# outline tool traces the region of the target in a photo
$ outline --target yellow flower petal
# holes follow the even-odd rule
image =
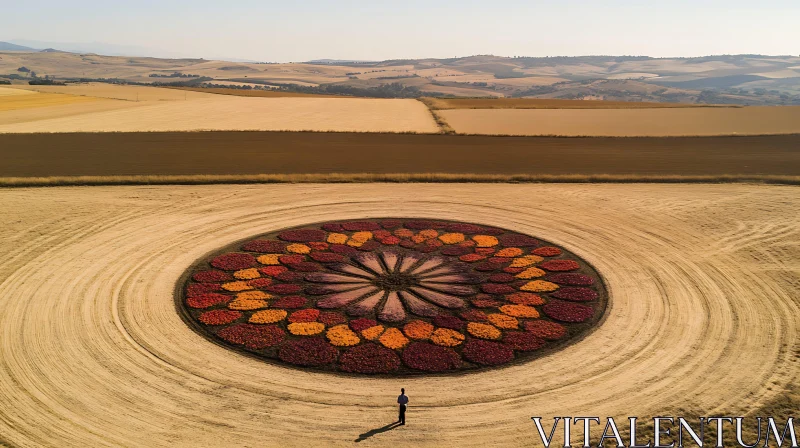
[[[463,233],[449,233],[438,236],[443,243],[448,244],[456,244],[464,241],[465,237]]]
[[[543,260],[543,258],[539,256],[533,255],[526,255],[526,256],[515,258],[510,266],[511,267],[523,267],[532,265],[539,262]]]
[[[528,279],[541,277],[545,275],[545,271],[535,267],[531,267],[516,275],[517,278],[524,279]]]
[[[248,269],[240,270],[235,272],[234,275],[235,278],[241,280],[247,280],[259,278],[261,277],[261,275],[257,268],[250,268]]]
[[[398,349],[403,347],[409,343],[409,339],[404,336],[401,331],[396,328],[388,328],[379,339],[379,342],[388,348],[393,349]]]
[[[287,328],[292,334],[306,336],[311,335],[315,335],[321,333],[325,328],[324,324],[317,322],[304,322],[300,323],[292,323],[287,326]]]
[[[286,247],[286,250],[289,252],[299,254],[306,254],[310,252],[311,248],[305,244],[301,244],[295,243],[296,244],[291,244]]]
[[[344,244],[347,242],[348,238],[349,237],[345,234],[337,233],[330,233],[327,238],[327,242],[333,244]]]
[[[222,286],[223,289],[234,292],[239,291],[244,291],[253,289],[255,288],[251,286],[245,281],[237,281],[235,282],[224,283]]]
[[[520,288],[520,290],[534,292],[550,292],[559,289],[559,286],[553,283],[546,281],[540,280],[536,280],[527,283]]]
[[[265,310],[257,312],[252,315],[249,320],[250,323],[262,324],[273,323],[278,322],[284,320],[287,316],[287,311],[280,309],[276,309],[274,310]]]
[[[516,318],[503,314],[495,313],[487,316],[490,322],[497,327],[505,329],[518,329],[519,322]]]
[[[264,265],[276,265],[280,264],[279,262],[279,258],[280,254],[266,254],[258,257],[257,260],[260,263]]]
[[[502,333],[495,327],[491,325],[478,323],[474,322],[470,322],[467,326],[467,331],[473,336],[484,339],[499,339]]]
[[[384,327],[381,325],[377,325],[372,327],[362,330],[361,335],[366,339],[371,341],[377,339],[384,331]]]
[[[477,243],[477,247],[492,247],[498,244],[499,242],[497,238],[493,236],[485,235],[476,235],[471,238]]]

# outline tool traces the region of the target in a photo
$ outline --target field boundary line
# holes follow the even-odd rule
[[[385,174],[365,173],[341,173],[319,174],[308,174],[211,175],[141,175],[119,176],[63,176],[41,177],[0,177],[0,188],[75,186],[150,185],[199,185],[222,184],[335,183],[685,183],[689,184],[708,183],[741,183],[775,185],[800,185],[800,176],[762,175],[536,175],[522,174],[512,175],[433,173],[389,173]]]

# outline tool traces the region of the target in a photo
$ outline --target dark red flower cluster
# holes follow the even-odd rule
[[[265,288],[265,290],[273,293],[280,294],[291,294],[300,292],[302,290],[302,286],[295,284],[274,284]]]
[[[223,271],[215,270],[207,270],[205,271],[201,271],[193,274],[192,279],[198,282],[221,282],[230,281],[234,278],[228,273]]]
[[[355,373],[373,374],[380,373],[388,373],[397,370],[400,366],[400,359],[395,351],[379,345],[371,343],[367,343],[349,349],[340,356],[339,363],[340,367],[343,371]]]
[[[545,340],[537,337],[533,334],[528,332],[510,331],[505,334],[503,340],[503,344],[515,350],[522,351],[531,351],[536,350],[542,347],[546,344]]]
[[[519,234],[509,234],[505,235],[502,235],[499,239],[500,244],[505,247],[534,247],[539,245],[538,240],[528,236]]]
[[[488,294],[510,294],[516,292],[516,289],[513,287],[505,284],[485,283],[481,285],[482,291]]]
[[[506,363],[512,360],[514,357],[512,349],[501,343],[473,339],[466,343],[462,351],[463,356],[468,360],[475,363],[483,365],[497,365]]]
[[[566,328],[558,323],[536,319],[538,320],[529,321],[524,323],[525,330],[537,337],[548,340],[556,340],[566,336]]]
[[[241,312],[229,310],[212,310],[201,314],[198,319],[203,323],[207,325],[225,325],[234,322],[242,316]]]
[[[314,229],[300,229],[296,230],[292,230],[281,232],[278,236],[281,240],[293,242],[305,242],[324,241],[327,235],[327,234],[324,230]]]
[[[321,337],[313,337],[286,341],[286,343],[281,346],[278,352],[278,357],[283,361],[292,364],[302,366],[320,366],[329,364],[335,361],[339,353],[337,349]]]
[[[466,255],[472,253],[472,248],[463,246],[449,246],[442,249],[441,254],[449,256],[459,256]]]
[[[400,227],[402,225],[402,221],[394,219],[389,219],[385,220],[382,220],[381,223],[382,227],[386,229],[392,229]]]
[[[288,244],[280,241],[264,240],[253,240],[246,243],[242,246],[242,250],[250,252],[263,253],[279,253],[283,252]]]
[[[329,311],[321,311],[317,320],[322,323],[329,327],[347,322],[347,318],[343,315],[341,313]]]
[[[224,303],[228,303],[232,298],[231,296],[215,293],[208,293],[186,298],[186,303],[189,307],[197,309],[209,308],[209,307]]]
[[[557,300],[552,300],[546,304],[542,308],[545,314],[553,319],[564,322],[570,322],[574,323],[583,322],[591,318],[594,313],[594,309],[590,306],[574,303]]]
[[[299,296],[286,296],[276,300],[271,303],[271,308],[288,309],[294,309],[301,308],[306,306],[308,301],[305,297]]]
[[[350,246],[339,244],[331,244],[329,248],[330,251],[338,254],[347,255],[351,255],[357,253],[358,249]]]
[[[494,235],[498,235],[504,232],[502,229],[495,228],[466,223],[448,223],[445,228],[449,232],[455,232],[469,234],[477,234]]]
[[[301,255],[284,255],[279,257],[279,263],[286,265],[295,265],[301,263],[305,261],[305,256]]]
[[[580,265],[576,261],[572,260],[547,260],[537,266],[548,271],[554,271],[558,272],[567,271],[571,271],[580,269]]]
[[[224,328],[217,333],[219,337],[231,343],[244,346],[249,349],[258,350],[276,345],[283,341],[285,337],[285,333],[279,326],[271,325],[238,324]]]
[[[596,300],[599,296],[595,290],[589,288],[573,287],[566,287],[558,290],[551,294],[555,298],[566,300],[583,302]]]
[[[247,283],[255,288],[264,288],[272,284],[273,280],[270,278],[260,278],[256,279],[250,280]]]
[[[443,347],[423,342],[413,342],[403,350],[402,359],[405,365],[413,369],[434,372],[441,372],[456,369],[461,366],[461,360],[459,355],[452,349],[447,347]]]
[[[283,273],[288,271],[288,268],[284,266],[268,266],[260,268],[259,267],[259,271],[264,275],[275,277]]]
[[[428,220],[407,220],[402,224],[405,228],[414,230],[435,229],[443,229],[446,225],[445,223],[436,221]]]
[[[548,246],[540,247],[533,250],[531,254],[544,257],[551,257],[561,255],[562,250],[556,247]]]
[[[229,253],[227,254],[221,255],[213,259],[210,264],[219,269],[231,271],[244,269],[256,266],[257,262],[253,255],[242,253]]]
[[[479,298],[475,298],[471,299],[472,305],[477,308],[485,308],[498,307],[503,305],[504,303],[498,300],[496,300],[489,298],[485,298],[481,297]]]
[[[378,324],[375,320],[364,318],[359,318],[353,320],[349,322],[349,326],[353,331],[358,332],[362,331],[368,328],[378,325]]]
[[[311,308],[313,309],[304,309],[293,312],[289,316],[288,320],[293,323],[312,322],[316,321],[319,317],[321,311]]]
[[[323,270],[322,266],[317,263],[311,262],[300,262],[292,264],[292,269],[298,272],[314,272],[318,271]],[[336,255],[335,253],[331,255]]]
[[[511,282],[516,280],[516,277],[514,275],[507,273],[497,273],[491,275],[488,280],[491,282],[500,283],[506,283]]]
[[[484,322],[488,320],[488,319],[485,313],[479,310],[471,310],[460,313],[460,316],[464,319],[471,322]]]
[[[561,273],[559,274],[553,274],[549,275],[546,279],[551,282],[562,285],[577,286],[586,286],[594,284],[594,279],[591,277],[583,274],[573,273]]]
[[[323,263],[342,262],[346,260],[342,255],[330,252],[312,252],[308,255],[316,261]]]
[[[341,227],[346,231],[374,231],[382,228],[378,223],[369,221],[358,221],[356,222],[346,222],[341,224]]]
[[[281,281],[286,282],[292,282],[300,280],[303,278],[303,275],[297,272],[287,271],[288,272],[283,272],[275,276],[275,278]]]
[[[221,290],[221,286],[216,283],[192,283],[187,286],[186,291],[186,297],[192,297],[209,293]]]
[[[464,321],[455,316],[451,315],[443,314],[435,316],[432,320],[432,324],[436,326],[461,331],[464,325]]]

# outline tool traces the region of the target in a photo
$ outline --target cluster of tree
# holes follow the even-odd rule
[[[149,85],[155,86],[178,87],[190,87],[197,86],[205,82],[213,80],[213,78],[207,77],[199,77],[184,81],[164,82],[154,82]]]
[[[11,81],[7,79],[0,79],[0,85],[10,85],[11,83]]]
[[[392,76],[378,77],[374,79],[383,80],[392,80],[401,79],[416,78],[420,76],[416,74],[411,74],[413,75],[406,75]]]
[[[407,86],[400,83],[394,83],[382,84],[376,87],[358,87],[341,84],[323,84],[319,86],[305,86],[294,84],[287,84],[270,82],[258,80],[236,79],[232,79],[229,81],[240,82],[247,82],[251,83],[271,86],[273,90],[302,93],[329,95],[336,95],[373,98],[417,98],[425,96],[452,96],[437,92],[423,92],[418,87],[412,86]],[[203,83],[202,87],[214,87],[214,84]],[[236,88],[235,86],[220,86],[218,87],[231,88]]]
[[[22,66],[17,69],[18,72],[27,73],[31,72],[31,70],[26,67]]]
[[[38,78],[32,80],[27,83],[30,85],[52,85],[63,86],[67,84],[64,82],[56,81],[55,79],[45,78]]]
[[[149,77],[154,78],[200,78],[201,76],[200,75],[188,74],[184,74],[176,71],[170,74],[160,74],[154,73],[149,75]]]

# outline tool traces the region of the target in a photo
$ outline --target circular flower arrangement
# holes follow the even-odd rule
[[[392,374],[446,372],[493,367],[532,358],[562,346],[597,323],[605,309],[607,294],[595,269],[565,249],[516,232],[471,223],[416,219],[378,219],[329,222],[271,233],[227,248],[193,266],[177,299],[186,318],[203,333],[228,346],[299,367],[360,374]]]

